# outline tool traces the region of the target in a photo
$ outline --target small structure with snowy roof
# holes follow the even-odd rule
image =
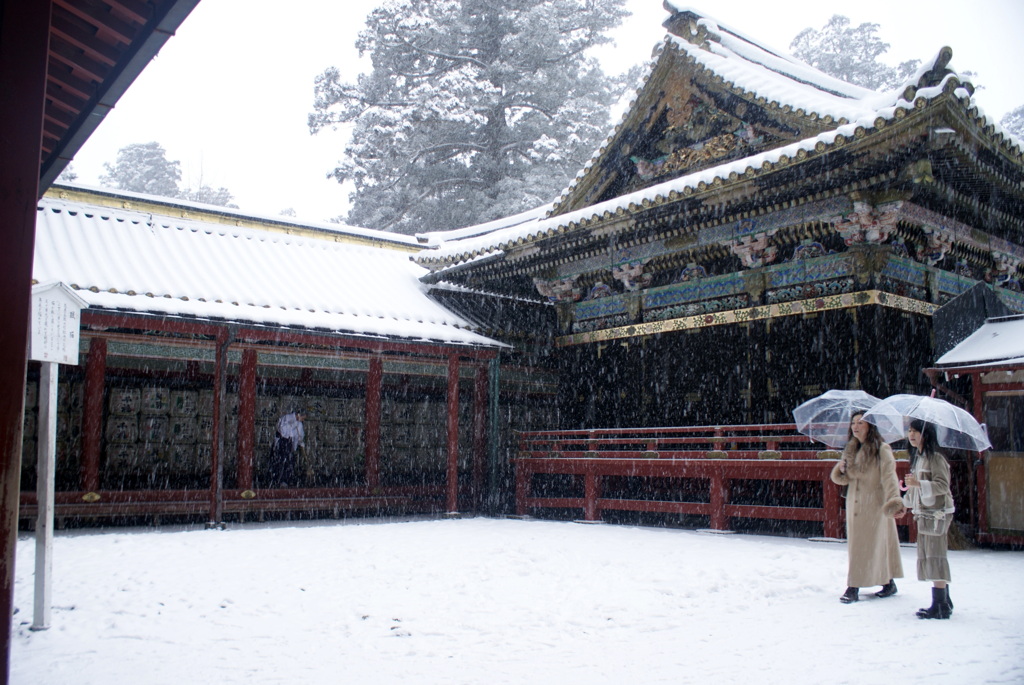
[[[978,512],[976,538],[981,542],[1019,545],[1024,539],[1024,314],[989,318],[973,332],[936,360],[933,366],[925,370],[934,386],[956,396],[968,397],[976,419],[985,423],[994,448],[975,463],[972,478],[976,491],[976,505]]]

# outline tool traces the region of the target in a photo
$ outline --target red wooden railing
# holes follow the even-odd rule
[[[585,521],[600,520],[603,511],[610,510],[708,516],[710,528],[726,531],[732,518],[822,522],[825,537],[843,538],[845,511],[839,487],[828,477],[839,454],[796,432],[794,424],[757,424],[753,425],[533,431],[519,433],[519,453],[513,460],[515,472],[515,505],[518,516],[543,508],[581,509]],[[742,504],[730,502],[731,483],[741,480],[798,481],[822,483],[821,506],[780,506],[769,504]],[[630,477],[642,479],[676,479],[708,483],[699,502],[658,498],[656,491],[642,500],[603,496],[603,483],[610,477]],[[534,493],[534,476],[541,474],[574,476],[583,480],[583,496],[548,496]],[[915,538],[911,517],[907,514],[897,523],[910,526],[909,538]],[[902,479],[909,463],[897,460],[897,472]]]

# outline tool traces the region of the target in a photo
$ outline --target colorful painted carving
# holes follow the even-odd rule
[[[680,271],[678,275],[673,281],[675,283],[693,281],[707,278],[708,274],[704,267],[693,262],[690,262]]]
[[[593,300],[608,297],[614,294],[614,292],[610,286],[601,281],[597,281],[584,299],[587,300]]]
[[[653,275],[649,273],[644,273],[644,268],[649,260],[626,263],[612,268],[612,276],[616,279],[622,282],[624,289],[631,292],[646,288],[650,285]]]
[[[852,212],[844,216],[836,222],[836,230],[843,238],[845,243],[849,246],[857,244],[879,244],[884,243],[895,229],[901,203],[892,203],[882,208],[870,206],[867,202],[855,200]]]
[[[777,247],[768,243],[768,239],[775,231],[773,231],[744,236],[740,239],[732,242],[731,249],[740,259],[745,268],[757,268],[774,262],[778,256]]]
[[[944,259],[954,242],[954,234],[950,231],[926,226],[923,229],[927,237],[928,242],[926,246],[919,252],[918,259],[931,266],[935,266]]]
[[[808,240],[803,240],[794,250],[793,261],[800,261],[824,256],[829,253],[824,246],[819,242]]]
[[[1018,290],[1020,287],[1019,280],[1016,274],[1018,269],[1024,261],[1016,256],[997,251],[993,251],[992,256],[994,264],[988,275],[991,282],[998,286]]]
[[[582,293],[576,282],[576,277],[548,281],[537,278],[533,279],[534,284],[540,294],[553,303],[578,301],[581,297]]]

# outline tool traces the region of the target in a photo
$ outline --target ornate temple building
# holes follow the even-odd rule
[[[1024,247],[1024,161],[1021,145],[980,113],[973,100],[974,86],[951,68],[952,50],[943,48],[901,89],[881,94],[844,83],[689,11],[680,11],[664,22],[669,31],[621,122],[584,169],[554,203],[533,213],[454,232],[419,236],[427,248],[415,259],[432,271],[425,281],[458,285],[467,294],[448,303],[500,333],[516,327],[508,317],[495,321],[486,302],[488,292],[530,300],[553,315],[523,314],[517,335],[552,340],[548,363],[561,374],[560,428],[788,422],[793,406],[829,388],[862,388],[876,395],[927,391],[930,383],[921,370],[935,359],[930,318],[938,308],[979,282],[987,284],[1011,312],[1024,312],[1020,283]]]

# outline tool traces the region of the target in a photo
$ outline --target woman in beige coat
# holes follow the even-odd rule
[[[831,481],[848,487],[846,498],[846,518],[848,549],[848,566],[847,591],[839,598],[844,604],[859,601],[859,588],[879,585],[883,588],[875,594],[879,597],[888,597],[897,593],[894,579],[903,577],[898,535],[894,518],[905,510],[900,494],[893,453],[890,447],[883,442],[875,426],[863,421],[863,412],[852,415],[849,434],[850,438],[840,459],[831,472]]]

